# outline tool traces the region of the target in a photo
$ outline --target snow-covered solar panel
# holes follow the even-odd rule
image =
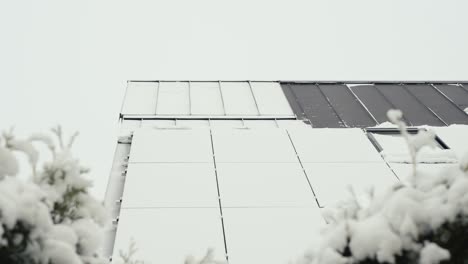
[[[224,110],[222,98],[220,88],[218,82],[190,82],[190,92],[191,114],[194,115],[202,115],[211,116],[224,115]]]
[[[294,129],[289,131],[292,140],[302,162],[382,162],[382,158],[362,130],[357,128],[341,129],[328,129]]]
[[[288,136],[285,130],[279,129],[266,130],[260,129],[219,129],[217,130],[213,130],[213,143],[216,162],[297,162],[297,158]]]
[[[244,126],[248,128],[276,128],[278,127],[276,121],[274,120],[244,120]]]
[[[223,239],[222,225],[219,212],[219,208],[186,208],[182,209],[178,208],[147,208],[143,209],[122,209],[120,215],[117,232],[115,245],[113,253],[113,260],[119,260],[119,249],[127,253],[131,240],[135,242],[138,249],[133,257],[146,263],[184,263],[187,256],[192,255],[200,258],[206,255],[207,249],[212,248],[216,259],[224,259],[225,251]]]
[[[257,264],[261,263],[276,264],[295,263],[295,261],[313,246],[319,236],[318,232],[325,224],[318,207],[312,207],[308,208],[223,208],[223,216],[225,225],[226,243],[228,248],[229,260],[229,264]]]
[[[416,168],[418,177],[430,178],[435,177],[440,177],[439,175],[444,172],[444,170],[452,168],[458,166],[458,164],[417,164]],[[398,177],[402,183],[406,184],[410,184],[412,180],[413,176],[413,164],[389,163],[391,167],[394,172]]]
[[[217,170],[219,185],[223,207],[255,207],[316,206],[315,198],[311,190],[306,177],[299,163],[217,163]]]
[[[140,127],[142,122],[140,121],[142,120],[122,120],[120,127],[120,134],[123,135],[129,134]]]
[[[176,127],[176,123],[175,120],[142,120],[141,123],[141,127],[144,128],[174,128]]]
[[[213,128],[243,128],[244,126],[244,124],[242,120],[210,120],[210,127]]]
[[[399,134],[386,134],[372,133],[372,136],[382,149],[381,154],[387,162],[406,163],[412,163],[412,159],[409,151],[408,146],[404,138]],[[416,162],[421,163],[451,163],[456,162],[456,156],[454,152],[450,149],[445,149],[440,145],[434,142],[435,146],[423,146],[418,152],[416,156]]]
[[[301,120],[277,120],[276,122],[280,128],[292,129],[303,128],[311,128],[310,124],[307,124],[305,123]]]
[[[210,121],[208,120],[177,120],[176,122],[176,126],[179,128],[209,128],[210,126]]]
[[[448,127],[433,127],[437,134],[455,153],[459,159],[468,154],[468,125],[452,125]]]
[[[383,162],[378,163],[303,163],[305,170],[317,197],[318,201],[321,206],[331,206],[341,201],[349,201],[351,197],[349,190],[349,185],[354,190],[359,200],[366,201],[366,192],[372,187],[381,190],[391,186],[395,183],[397,183],[397,179],[388,166]]]
[[[226,115],[241,116],[256,116],[260,114],[256,105],[255,99],[254,99],[251,88],[248,82],[221,82],[221,86],[222,96],[224,103],[225,111]]]
[[[160,82],[156,115],[190,115],[190,102],[189,87],[188,82]]]
[[[139,129],[134,132],[130,156],[130,162],[213,162],[210,134],[209,130],[205,129]]]
[[[284,115],[288,116],[292,116],[293,114],[292,110],[285,96],[279,83],[273,82],[251,82],[251,87],[257,104],[261,115],[273,115],[280,116]]]
[[[158,90],[158,82],[128,82],[127,87],[126,93],[122,110],[122,114],[127,114],[150,115],[154,115],[156,110],[156,105]]]
[[[162,207],[210,207],[219,208],[217,190],[216,177],[213,163],[130,163],[127,171],[122,206],[123,208]]]

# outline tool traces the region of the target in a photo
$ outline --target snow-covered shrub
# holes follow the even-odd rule
[[[59,141],[58,147],[52,139],[45,135],[36,134],[25,140],[16,139],[11,131],[3,134],[0,143],[0,263],[55,264],[62,264],[107,263],[97,253],[101,242],[102,228],[106,218],[104,207],[87,192],[92,183],[83,177],[88,170],[81,166],[78,160],[73,157],[70,150],[77,133],[73,135],[67,144],[64,144],[61,128],[53,129]],[[18,162],[14,154],[15,150],[26,154],[32,169],[32,176],[27,180],[22,180],[16,177],[19,172]],[[48,147],[52,154],[52,160],[44,163],[41,169],[37,169],[39,153],[34,146],[35,142],[42,142]]]
[[[447,168],[435,176],[419,173],[415,163],[410,185],[396,184],[383,193],[370,193],[370,203],[362,206],[357,199],[340,204],[337,208],[329,209],[325,216],[329,224],[322,231],[321,242],[299,262],[302,263],[319,263],[323,264],[340,263],[417,263],[424,264],[447,263],[468,263],[468,155],[461,159],[458,167]],[[396,109],[388,113],[390,121],[399,127],[414,160],[417,153],[422,146],[433,144],[434,135],[431,131],[413,135],[406,134],[406,125],[401,121],[402,113]]]

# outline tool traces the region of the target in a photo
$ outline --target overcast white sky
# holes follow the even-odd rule
[[[84,162],[92,167],[96,185],[94,192],[103,198],[116,140],[117,119],[127,79],[155,80],[160,79],[266,79],[353,80],[468,80],[468,1],[397,0],[391,1],[370,0],[366,1],[280,1],[238,0],[234,1],[178,0],[167,1],[117,0],[70,1],[62,0],[0,0],[0,75],[1,79],[0,110],[0,129],[15,125],[18,133],[42,131],[56,124],[62,124],[67,131],[80,130],[81,136],[77,141],[76,152]]]

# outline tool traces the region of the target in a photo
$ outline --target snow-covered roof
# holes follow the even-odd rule
[[[121,114],[121,133],[106,196],[106,204],[113,209],[114,227],[108,234],[106,253],[118,259],[120,249],[126,250],[132,237],[137,244],[138,250],[135,257],[150,263],[182,263],[187,255],[203,256],[207,248],[213,248],[217,259],[228,258],[230,264],[247,263],[287,263],[301,256],[314,241],[314,233],[327,224],[321,210],[349,198],[352,194],[364,205],[367,201],[371,188],[384,189],[399,181],[405,183],[412,168],[398,144],[399,136],[369,135],[379,129],[361,129],[383,124],[386,130],[392,130],[381,117],[381,112],[398,105],[406,109],[405,116],[410,125],[425,124],[424,129],[432,129],[450,151],[444,148],[430,153],[430,159],[417,168],[434,172],[446,166],[452,166],[468,148],[464,139],[468,133],[468,125],[446,125],[454,122],[466,124],[459,111],[464,98],[450,99],[452,86],[459,98],[462,85],[409,84],[367,83],[352,85],[340,83],[288,82],[156,82],[129,82]],[[430,92],[423,91],[422,86],[427,86]]]

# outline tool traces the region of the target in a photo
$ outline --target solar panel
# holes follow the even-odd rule
[[[214,168],[214,164],[210,163],[130,163],[127,171],[122,206],[123,208],[174,207],[210,207],[219,208],[216,178]]]
[[[113,255],[114,260],[119,259],[119,250],[127,252],[131,240],[134,240],[138,249],[133,257],[146,263],[184,263],[185,259],[188,255],[193,255],[199,258],[203,257],[209,248],[214,249],[216,259],[224,259],[225,248],[224,248],[222,228],[219,209],[207,208],[187,208],[181,209],[167,208],[159,209],[150,208],[146,209],[121,209]]]
[[[448,169],[459,165],[455,164],[417,164],[417,173],[422,177],[429,178],[436,177],[440,177],[439,174],[442,173],[444,169]],[[413,168],[412,164],[390,163],[392,169],[398,177],[402,183],[407,184],[411,184],[411,180],[413,176]]]
[[[143,115],[148,114],[155,114],[156,109],[156,105],[158,90],[158,82],[129,82],[127,88],[124,102],[122,110],[122,114],[139,114]]]
[[[244,126],[248,128],[277,128],[278,126],[276,121],[274,120],[244,120]]]
[[[346,85],[334,85],[320,84],[319,87],[327,98],[329,99],[330,103],[337,113],[341,118],[346,125],[352,127],[366,127],[376,125],[376,122],[370,114],[361,104],[349,89]]]
[[[391,186],[398,181],[395,176],[384,162],[378,163],[303,163],[305,170],[317,197],[318,201],[321,206],[332,206],[341,201],[349,201],[351,196],[349,192],[349,186],[354,190],[358,198],[362,202],[366,202],[366,192],[372,187],[382,190]]]
[[[440,84],[437,84],[436,87],[441,92],[456,104],[463,110],[467,108],[468,108],[468,85],[466,89],[461,86],[457,85]]]
[[[413,95],[406,89],[404,85],[382,85],[378,84],[380,85],[376,85],[377,89],[398,109],[402,110],[406,119],[410,122],[410,125],[427,125],[444,126],[445,124],[433,113]]]
[[[358,85],[350,87],[350,88],[358,97],[379,123],[383,123],[388,121],[387,115],[387,111],[396,107],[391,104],[382,93],[380,93],[378,89],[373,85]]]
[[[435,127],[433,128],[436,132],[439,137],[453,150],[458,157],[461,158],[468,153],[468,146],[467,142],[468,130],[468,126],[464,125],[452,125],[448,127]]]
[[[190,82],[190,93],[191,115],[202,115],[211,116],[224,115],[225,113],[223,105],[223,100],[221,94],[220,87],[218,82]]]
[[[245,82],[222,82],[221,85],[222,96],[224,103],[225,111],[226,115],[241,116],[256,116],[260,114],[258,109],[250,87],[249,83]]]
[[[223,207],[285,207],[290,206],[294,207],[301,206],[316,206],[315,198],[309,186],[306,178],[299,163],[217,163],[217,169],[219,184]]]
[[[351,129],[324,129],[295,129],[289,131],[293,142],[299,156],[302,162],[382,162],[382,158],[367,138],[363,131],[355,128]]]
[[[156,110],[156,114],[161,115],[190,115],[190,102],[189,87],[188,82],[160,82],[158,97],[158,102]]]
[[[227,208],[223,209],[223,216],[225,224],[226,242],[228,247],[229,259],[229,264],[262,263],[277,264],[292,263],[309,250],[319,236],[318,230],[326,224],[320,214],[318,207],[312,207],[310,208]]]
[[[290,84],[287,86],[282,86],[286,89],[291,89],[291,93],[284,92],[287,95],[292,95],[292,97],[288,97],[289,102],[296,101],[300,106],[300,110],[310,121],[313,127],[321,128],[326,127],[336,128],[345,126],[342,121],[318,86],[313,84]],[[295,114],[301,117],[301,114],[297,113]]]
[[[284,130],[280,129],[266,130],[232,129],[213,130],[213,140],[214,150],[216,158],[216,162],[297,162],[297,158],[288,136]]]
[[[289,116],[293,115],[293,113],[279,83],[273,82],[251,82],[251,86],[259,111],[261,115],[274,115],[279,116],[284,115]]]
[[[468,115],[450,101],[442,94],[430,85],[406,85],[406,88],[414,95],[441,119],[444,123],[449,124],[468,124]]]
[[[175,120],[142,120],[141,123],[141,127],[144,128],[176,128],[176,124]]]
[[[130,157],[130,162],[209,162],[213,162],[210,134],[209,130],[203,129],[195,129],[191,130],[181,129],[139,129],[134,132]]]

